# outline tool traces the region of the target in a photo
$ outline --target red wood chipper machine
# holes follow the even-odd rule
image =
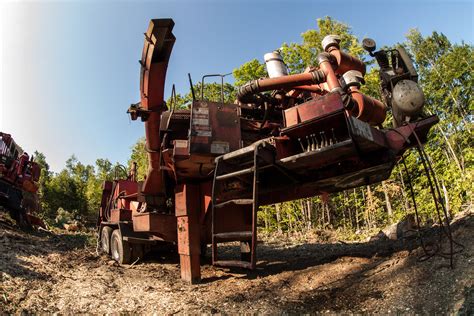
[[[339,37],[331,35],[322,40],[323,51],[318,57],[318,64],[299,74],[290,74],[278,51],[264,55],[268,77],[252,81],[239,88],[235,103],[217,102],[194,97],[189,109],[175,109],[164,102],[164,89],[167,67],[175,39],[172,30],[175,23],[170,19],[153,19],[147,29],[142,53],[140,83],[141,101],[127,109],[133,121],[139,118],[145,123],[146,145],[149,161],[148,174],[143,182],[136,181],[136,170],[131,169],[128,178],[105,182],[98,222],[101,249],[120,263],[128,263],[141,257],[151,245],[166,242],[177,246],[180,258],[181,278],[189,282],[200,281],[200,253],[208,244],[212,245],[212,265],[255,269],[257,261],[257,212],[260,206],[344,190],[381,181],[389,177],[394,166],[405,151],[413,145],[415,136],[425,143],[429,129],[439,120],[436,116],[425,116],[422,112],[424,96],[417,83],[417,73],[403,47],[376,51],[374,40],[364,39],[363,46],[379,63],[383,102],[360,93],[366,68],[362,61],[341,50]],[[218,244],[239,241],[241,256],[233,260],[223,260]],[[393,113],[394,128],[382,128],[388,109]]]
[[[37,193],[39,186],[38,182],[41,170],[40,166],[25,152],[16,143],[10,134],[0,132],[0,206],[9,211],[11,215],[21,227],[28,228],[34,225],[45,227],[44,222],[33,214],[39,209],[39,203]]]

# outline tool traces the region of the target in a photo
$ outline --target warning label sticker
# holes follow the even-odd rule
[[[216,154],[224,154],[229,152],[230,150],[229,142],[217,141],[215,141],[211,143],[211,153]]]
[[[207,118],[193,118],[193,125],[203,125],[208,126],[209,124],[209,119]]]
[[[203,114],[208,116],[209,114],[209,108],[205,108],[199,107],[197,108],[193,108],[193,115],[196,115]]]
[[[212,132],[210,131],[201,130],[197,130],[196,132],[196,136],[212,137]]]
[[[196,126],[197,125],[209,126],[209,109],[207,108],[193,108],[192,123],[192,125]]]

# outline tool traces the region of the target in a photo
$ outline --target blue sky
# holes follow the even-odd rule
[[[343,1],[156,1],[152,2],[134,1],[0,1],[0,130],[12,134],[18,143],[28,152],[36,150],[43,152],[53,171],[59,171],[65,166],[65,160],[73,154],[83,163],[93,164],[97,158],[107,158],[112,161],[127,162],[131,147],[140,136],[145,135],[142,122],[130,122],[125,112],[129,104],[139,101],[139,60],[143,43],[143,34],[151,18],[173,18],[176,24],[174,30],[177,39],[168,69],[166,96],[170,94],[172,82],[180,93],[188,89],[187,73],[191,72],[195,82],[205,73],[227,73],[252,58],[263,59],[263,54],[281,46],[282,42],[301,42],[300,33],[316,27],[316,18],[330,16],[351,26],[357,37],[373,37],[380,46],[401,42],[410,28],[418,28],[425,36],[434,31],[445,33],[452,42],[474,43],[473,1]]]

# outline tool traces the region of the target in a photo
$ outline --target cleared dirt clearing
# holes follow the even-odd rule
[[[454,237],[466,247],[463,252],[455,256],[455,270],[450,269],[448,260],[438,257],[422,262],[417,261],[422,249],[416,248],[416,240],[326,244],[316,243],[301,244],[294,241],[271,241],[258,245],[259,263],[256,271],[219,269],[205,264],[202,269],[203,282],[193,286],[180,281],[177,254],[154,253],[132,266],[120,266],[105,256],[96,256],[94,247],[86,246],[89,235],[83,234],[52,235],[47,233],[26,234],[0,221],[0,269],[1,273],[0,312],[58,312],[67,313],[156,312],[169,314],[186,312],[225,313],[337,312],[418,313],[428,314],[439,313],[443,314],[458,311],[469,314],[474,312],[474,245],[472,238],[474,231],[474,215],[468,214],[453,223]],[[436,240],[436,234],[432,234],[431,239]]]

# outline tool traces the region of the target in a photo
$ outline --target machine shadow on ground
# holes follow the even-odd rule
[[[258,261],[256,269],[252,271],[238,268],[228,268],[222,269],[233,274],[241,275],[242,278],[251,279],[268,276],[281,273],[287,271],[296,271],[318,266],[333,262],[344,257],[373,258],[384,258],[401,251],[407,251],[411,252],[420,247],[420,238],[415,234],[410,237],[397,240],[382,239],[365,242],[349,243],[340,242],[336,243],[309,243],[299,244],[294,246],[284,247],[275,242],[269,243],[259,242],[257,249],[258,255]],[[440,229],[437,225],[422,231],[422,237],[425,244],[436,245],[438,241]],[[227,256],[227,259],[240,257],[238,246],[233,246],[223,246],[222,249],[223,256]],[[450,228],[454,231],[463,226],[473,225],[474,216],[468,216],[452,224]],[[210,250],[208,246],[208,253],[201,262],[208,265],[211,265]],[[442,241],[447,244],[447,239],[444,235]],[[460,246],[455,246],[458,251]]]
[[[460,279],[468,279],[471,272],[469,243],[470,237],[468,233],[474,226],[474,217],[470,215],[453,223],[451,227],[455,240],[460,243],[454,247],[454,266],[451,270],[448,258],[438,255],[426,260],[421,260],[424,254],[417,238],[397,241],[382,241],[348,244],[309,244],[299,245],[286,249],[272,249],[271,246],[259,245],[261,260],[257,266],[257,270],[248,272],[235,270],[227,270],[233,273],[240,274],[242,279],[252,279],[281,274],[280,278],[272,278],[256,291],[252,293],[253,298],[271,292],[286,298],[277,306],[281,311],[304,312],[319,312],[329,310],[336,312],[359,311],[380,300],[404,301],[415,313],[430,314],[451,310],[459,300],[457,296]],[[472,311],[474,299],[473,289],[468,287],[464,289],[465,300],[460,306],[463,311]],[[425,244],[438,243],[438,226],[424,231],[423,239]],[[245,293],[234,293],[225,298],[238,303],[252,298]],[[449,248],[448,238],[442,240],[442,248],[445,253]],[[428,295],[417,297],[419,291],[440,297],[436,300]],[[406,309],[400,309],[396,303],[392,312],[406,313]],[[289,295],[298,289],[297,297]]]

